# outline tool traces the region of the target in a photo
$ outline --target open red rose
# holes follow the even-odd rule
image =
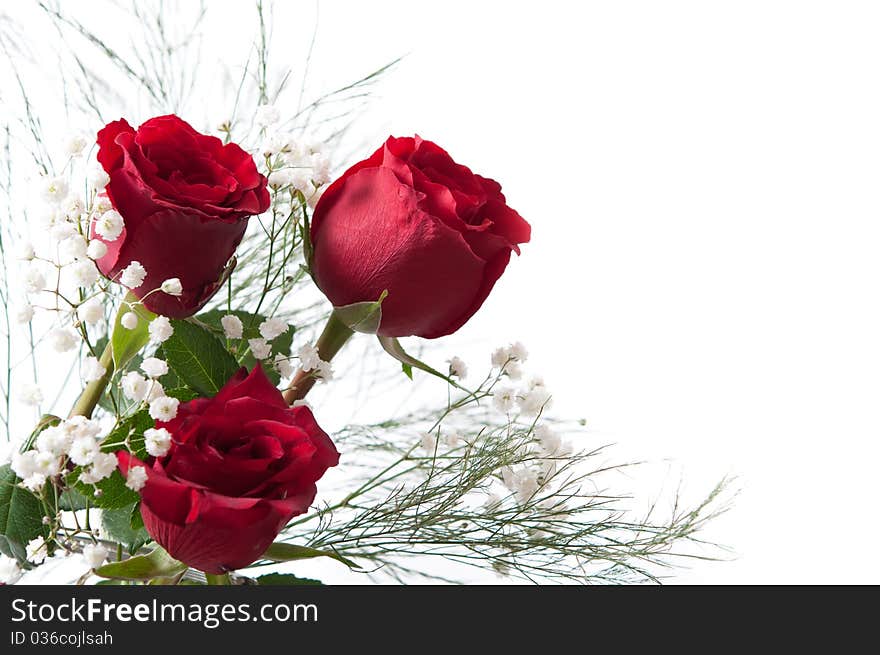
[[[315,210],[311,226],[313,253],[312,269],[317,284],[335,307],[378,299],[385,289],[389,292],[383,304],[379,335],[395,337],[412,335],[433,338],[456,332],[480,307],[509,263],[510,253],[530,239],[530,225],[508,205],[498,183],[454,162],[448,153],[435,144],[417,137],[391,138],[368,159],[353,166],[326,190]]]
[[[243,368],[212,398],[199,398],[180,405],[176,419],[155,425],[171,431],[172,445],[168,453],[146,465],[125,450],[117,453],[121,472],[127,476],[131,466],[146,466],[147,480],[142,491],[141,513],[147,532],[175,558],[206,573],[217,574],[247,566],[260,557],[291,517],[304,513],[316,497],[316,483],[329,467],[337,465],[339,455],[327,434],[317,424],[310,410],[304,406],[289,408],[258,365],[249,375]]]
[[[97,217],[92,221],[91,238],[103,240],[109,252],[96,263],[103,274],[115,280],[132,261],[138,261],[146,271],[146,279],[133,291],[139,298],[159,287],[166,279],[179,278],[183,288],[183,295],[175,296],[160,292],[150,294],[144,301],[147,308],[159,314],[179,318],[195,314],[221,286],[226,266],[245,233],[248,217],[265,211],[270,204],[266,178],[258,172],[252,157],[233,142],[224,145],[220,139],[199,133],[176,115],[153,117],[135,130],[124,120],[113,121],[98,133],[98,160],[108,175],[107,196],[124,221],[124,228],[117,238],[111,239],[101,235]]]

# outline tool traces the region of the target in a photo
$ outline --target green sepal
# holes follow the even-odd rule
[[[173,558],[161,547],[157,547],[147,555],[131,557],[127,560],[106,564],[94,572],[101,577],[122,580],[149,580],[160,577],[171,577],[181,573],[187,569],[187,565]]]
[[[353,569],[361,569],[360,565],[340,555],[334,551],[322,550],[281,542],[276,542],[271,545],[263,555],[263,559],[266,559],[278,562],[282,562],[320,557],[328,557],[340,562]]]

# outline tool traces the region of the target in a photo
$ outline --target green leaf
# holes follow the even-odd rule
[[[150,541],[150,536],[143,527],[142,520],[137,530],[132,526],[133,518],[136,514],[140,519],[139,504],[135,504],[124,508],[102,511],[102,527],[104,532],[110,539],[119,543],[126,547],[129,553],[133,554]]]
[[[78,478],[82,471],[82,467],[77,467],[68,477],[68,483],[85,496],[89,498],[92,505],[103,509],[117,509],[127,507],[140,500],[140,496],[125,485],[125,480],[117,469],[112,475],[94,485],[79,482]],[[101,490],[101,494],[97,496],[94,495],[94,486]]]
[[[42,501],[29,491],[17,486],[20,481],[9,465],[0,466],[0,537],[0,550],[8,556],[15,556],[23,560],[25,553],[25,546],[31,539],[48,534],[48,526],[43,525],[44,509]]]
[[[243,327],[242,340],[233,340],[233,350],[238,344],[245,350],[248,339],[260,337],[259,326],[267,317],[238,310],[227,311],[222,309],[213,309],[198,315],[194,318],[205,325],[221,339],[226,340],[220,319],[229,314],[235,315],[241,320]],[[256,359],[248,348],[245,355],[239,359],[240,364],[251,370],[258,364],[263,365],[264,371],[269,379],[276,385],[280,382],[280,376],[272,365]],[[289,356],[291,349],[295,328],[292,328],[272,340],[272,353]]]
[[[323,586],[322,582],[318,580],[305,578],[300,578],[291,574],[286,574],[275,573],[256,577],[257,584],[263,586]]]
[[[122,395],[118,385],[108,384],[98,401],[98,406],[111,414],[116,414],[119,407],[124,404]],[[143,358],[143,352],[138,352],[128,361],[127,365],[131,371],[139,368]],[[108,336],[103,336],[95,341],[93,349],[96,353],[103,353],[109,341]]]
[[[186,385],[201,396],[214,396],[239,368],[237,361],[226,349],[223,343],[208,330],[190,321],[171,321],[175,332],[163,345],[163,351],[169,365]]]
[[[335,307],[334,312],[337,318],[351,330],[369,334],[376,334],[381,323],[382,315],[381,305],[388,294],[388,290],[384,290],[377,301],[360,302],[340,307]]]
[[[73,488],[68,488],[59,496],[59,507],[63,510],[68,511],[81,510],[89,506],[94,504],[89,502],[86,496]]]
[[[406,362],[402,362],[401,365],[403,373],[411,380],[413,380],[412,366]]]
[[[125,448],[125,442],[128,441],[134,454],[140,459],[144,459],[147,455],[144,444],[144,434],[146,430],[154,427],[155,421],[149,414],[149,410],[145,409],[120,420],[105,439],[101,450],[108,452],[114,452]]]
[[[310,220],[307,212],[303,206],[303,220],[300,226],[300,232],[302,244],[303,257],[307,271],[311,275],[313,255],[313,249],[310,232]]]
[[[262,558],[278,562],[315,558],[318,557],[328,557],[338,561],[353,569],[361,569],[359,565],[333,551],[327,551],[280,542],[276,542],[271,545],[264,554]]]
[[[410,367],[408,375],[411,377],[412,368],[418,369],[444,380],[453,387],[465,392],[476,399],[475,394],[471,391],[459,384],[450,377],[440,372],[414,357],[405,352],[398,339],[394,337],[387,337],[379,336],[378,339],[384,350],[400,362],[404,367],[404,373],[407,373],[407,366]]]
[[[177,374],[174,370],[169,367],[169,372],[160,378],[166,395],[170,397],[176,398],[182,402],[186,402],[200,396],[196,392],[189,388],[186,384]],[[160,359],[167,361],[167,356],[162,346],[157,349],[155,356]]]
[[[58,425],[61,421],[59,417],[47,414],[41,417],[26,441],[22,446],[20,452],[24,452],[31,449],[37,438],[43,431],[49,427]]]
[[[128,292],[117,312],[111,338],[114,365],[116,370],[120,370],[146,346],[149,341],[149,323],[157,316],[146,309],[132,293]],[[132,310],[138,318],[138,322],[134,329],[130,330],[122,326],[121,320],[124,315]]]
[[[100,576],[106,578],[126,580],[148,580],[158,577],[169,577],[179,574],[187,569],[187,565],[174,559],[162,547],[158,547],[146,555],[132,557],[124,561],[107,564],[97,569],[95,573]]]

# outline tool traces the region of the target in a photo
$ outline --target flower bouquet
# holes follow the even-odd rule
[[[41,15],[71,46],[59,55],[71,109],[84,128],[53,146],[25,80],[28,45],[0,31],[0,43],[21,91],[4,125],[5,161],[0,197],[11,220],[4,227],[2,298],[6,322],[4,421],[10,446],[0,473],[0,582],[11,583],[47,568],[73,580],[103,584],[312,584],[320,561],[353,573],[355,581],[471,580],[470,567],[512,580],[577,582],[656,580],[674,556],[705,555],[688,549],[699,529],[719,511],[720,485],[695,507],[675,507],[665,519],[631,517],[620,494],[606,488],[606,474],[617,469],[577,422],[551,416],[549,387],[527,369],[528,352],[520,342],[497,348],[483,363],[467,362],[444,350],[443,337],[456,332],[476,313],[530,237],[531,224],[508,205],[499,183],[457,162],[440,145],[418,136],[392,137],[343,163],[341,145],[352,124],[326,107],[358,101],[388,66],[308,102],[292,84],[290,68],[276,65],[264,5],[257,2],[255,45],[237,78],[221,84],[224,118],[198,130],[186,110],[198,104],[200,66],[193,62],[193,41],[206,10],[170,28],[159,7],[126,15],[140,36],[127,56],[53,3],[40,4]],[[354,404],[351,385],[384,410],[376,417],[339,422]],[[310,406],[315,383],[323,384],[321,403]],[[32,183],[22,190],[21,166],[28,167]],[[110,72],[118,78],[113,94],[103,81]],[[26,236],[31,214],[44,217]]]

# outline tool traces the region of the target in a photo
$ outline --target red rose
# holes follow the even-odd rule
[[[219,138],[200,134],[176,115],[151,118],[135,131],[125,120],[111,122],[98,133],[98,160],[110,178],[107,193],[112,205],[124,220],[124,228],[117,239],[103,238],[96,226],[100,216],[92,222],[91,237],[101,239],[108,247],[108,253],[97,262],[102,273],[113,280],[134,260],[147,270],[144,282],[132,291],[140,298],[158,287],[168,278],[180,278],[184,293],[178,297],[161,292],[152,293],[143,301],[147,308],[159,314],[180,318],[192,315],[204,305],[221,285],[226,265],[243,237],[249,216],[264,212],[270,204],[266,178],[258,172],[251,156],[234,143],[224,145]]]
[[[171,431],[172,445],[168,453],[146,465],[125,450],[117,453],[123,476],[134,466],[145,466],[148,480],[142,489],[141,514],[148,533],[176,559],[212,575],[244,567],[259,559],[291,517],[306,512],[316,495],[316,483],[329,467],[337,465],[339,455],[327,434],[317,424],[310,410],[304,406],[289,408],[258,365],[249,375],[243,368],[212,398],[200,398],[180,405],[176,419],[155,425]]]
[[[386,288],[389,293],[383,304],[379,335],[392,337],[416,335],[432,339],[455,332],[479,309],[508,263],[511,251],[519,252],[518,244],[530,241],[530,225],[507,205],[499,184],[455,163],[441,147],[420,138],[391,138],[368,159],[356,164],[328,188],[316,207],[311,226],[313,250],[312,269],[316,283],[336,307],[377,299]]]

